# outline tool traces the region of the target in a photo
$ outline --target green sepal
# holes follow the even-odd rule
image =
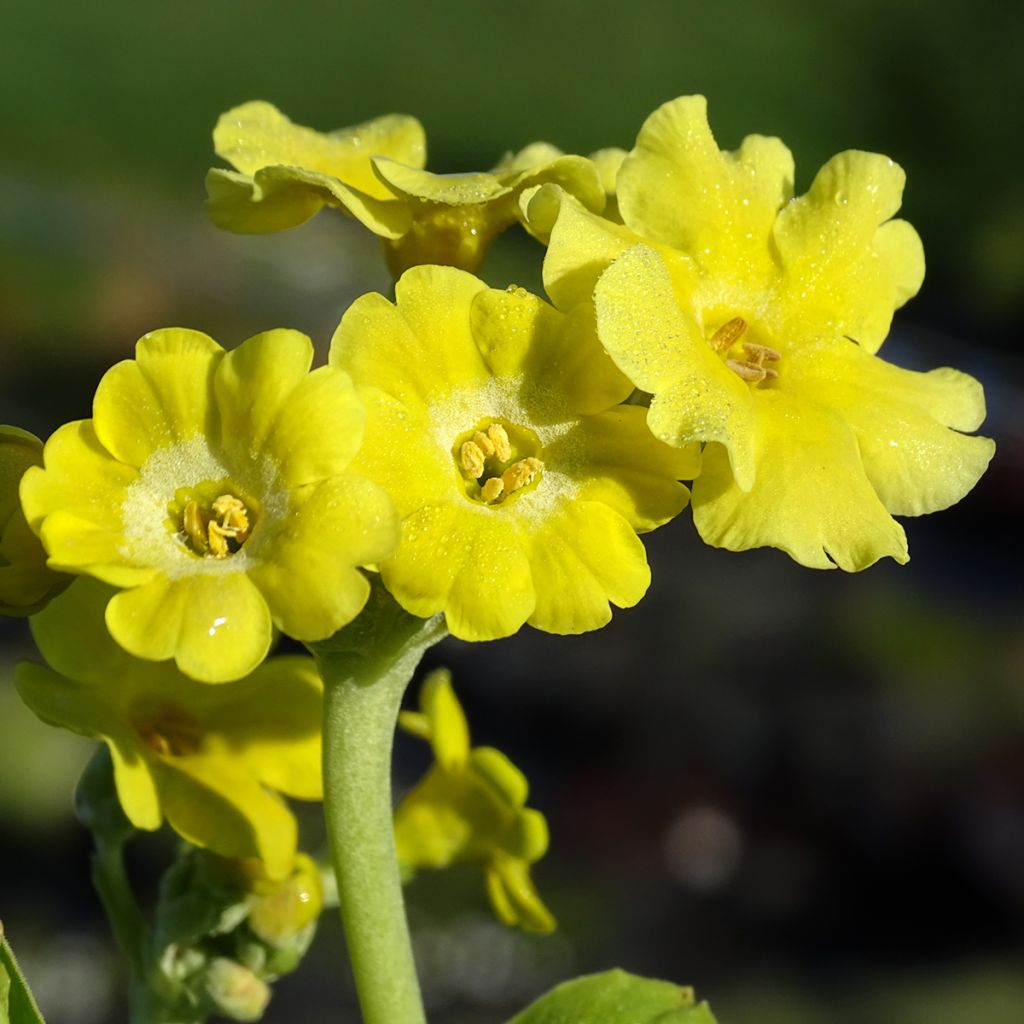
[[[715,1019],[705,1002],[697,1003],[692,989],[666,982],[642,978],[617,969],[583,977],[561,984],[510,1020],[506,1024],[715,1024]]]
[[[9,944],[4,936],[2,924],[0,924],[0,1024],[44,1024],[43,1018],[28,986],[22,974]]]

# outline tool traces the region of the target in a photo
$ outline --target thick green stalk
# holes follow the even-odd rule
[[[365,1024],[424,1024],[425,1018],[411,946],[393,833],[391,775],[393,736],[402,695],[424,651],[445,635],[440,619],[422,620],[405,614],[381,588],[377,587],[361,617],[331,640],[315,645],[325,686],[324,751],[324,804],[344,931]]]

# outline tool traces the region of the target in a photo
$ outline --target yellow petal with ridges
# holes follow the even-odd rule
[[[323,366],[308,374],[292,391],[283,405],[263,446],[264,452],[272,458],[279,468],[281,482],[289,489],[324,481],[345,471],[362,443],[365,423],[365,412],[348,374],[332,366]]]
[[[201,706],[203,726],[210,738],[206,749],[239,761],[252,776],[276,791],[301,799],[320,799],[322,794],[321,756],[322,685],[314,660],[303,655],[270,658],[243,680],[228,686],[197,685],[198,695],[189,697],[189,707]]]
[[[63,509],[101,529],[121,529],[121,508],[127,487],[138,477],[137,470],[113,459],[97,438],[91,420],[71,422],[59,428],[48,440],[44,449],[45,471],[37,467],[27,470],[20,485],[21,503],[30,525],[38,534],[44,518],[57,509]]]
[[[162,806],[169,823],[183,837],[194,844],[231,858],[256,857],[263,861],[266,874],[272,878],[283,878],[293,869],[297,840],[297,827],[294,817],[281,799],[264,788],[247,772],[224,758],[191,755],[162,759],[154,766]]]
[[[905,177],[901,168],[884,155],[849,150],[830,159],[818,173],[809,191],[792,202],[778,215],[773,234],[781,266],[781,279],[776,289],[777,333],[792,343],[819,337],[827,329],[830,335],[850,337],[874,353],[887,335],[894,310],[919,290],[924,274],[923,251],[912,227],[886,225],[899,208]]]
[[[422,127],[415,118],[405,115],[386,115],[360,124],[323,133],[295,124],[273,105],[264,101],[250,101],[226,112],[220,117],[213,133],[214,148],[218,156],[249,175],[266,166],[281,165],[305,168],[330,175],[376,198],[387,199],[391,193],[381,188],[371,169],[370,160],[373,156],[385,156],[416,167],[422,167],[425,160],[425,139]]]
[[[582,417],[572,429],[547,448],[548,458],[557,459],[561,472],[578,483],[580,499],[604,503],[627,520],[637,533],[652,530],[678,515],[688,504],[689,490],[678,481],[695,479],[700,469],[699,447],[694,445],[678,448],[667,445],[655,438],[646,424],[647,410],[636,406],[619,406],[597,415]]]
[[[108,370],[97,388],[93,405],[93,426],[99,442],[119,461],[133,467],[140,467],[155,450],[199,434],[209,437],[215,435],[216,419],[213,398],[213,375],[224,351],[214,340],[199,332],[176,328],[151,332],[137,342],[135,360],[125,360]]]
[[[655,393],[648,415],[648,426],[655,436],[671,446],[683,447],[700,442],[719,442],[727,448],[736,478],[742,489],[749,489],[754,478],[753,448],[757,427],[750,387],[730,370],[712,349],[694,320],[679,306],[667,265],[655,250],[640,243],[626,252],[603,274],[594,293],[599,339],[614,361],[639,388]]]
[[[460,502],[422,507],[402,522],[402,539],[397,554],[380,565],[381,575],[389,591],[406,610],[423,618],[444,611],[451,634],[465,640],[488,640],[510,635],[519,629],[534,609],[534,593],[526,550],[528,542],[513,519],[491,510]]]
[[[487,287],[471,275],[451,267],[421,266],[408,270],[396,284],[396,305],[375,292],[361,297],[345,313],[331,343],[330,364],[348,372],[360,387],[375,386],[411,407],[426,404],[430,399],[457,388],[483,384],[487,378],[486,368],[470,329],[470,308],[475,297]]]
[[[582,304],[565,316],[541,299],[520,288],[511,287],[503,290],[489,289],[477,295],[471,310],[472,332],[485,361],[495,376],[523,376],[526,380],[543,382],[543,387],[524,388],[520,396],[534,423],[565,421],[567,415],[601,411],[624,400],[633,389],[630,381],[613,363],[598,342],[592,304]]]
[[[429,675],[422,685],[419,701],[423,713],[430,722],[430,742],[436,762],[447,771],[456,771],[466,763],[470,749],[468,724],[464,713],[454,693],[449,672],[445,669],[438,669]]]
[[[643,544],[625,519],[603,503],[577,500],[563,504],[533,535],[530,564],[536,596],[535,608],[528,621],[537,628],[556,634],[576,634],[599,628],[611,619],[610,603],[622,608],[632,607],[643,597],[650,583],[650,573]]]
[[[107,607],[106,620],[109,630],[119,644],[136,657],[152,660],[161,660],[173,657],[179,669],[191,678],[210,683],[226,682],[240,678],[253,670],[266,656],[272,637],[272,623],[267,603],[254,583],[243,573],[227,571],[188,577],[172,581],[160,577],[136,589],[122,591],[113,597]]]
[[[325,481],[306,490],[271,542],[273,557],[252,568],[248,574],[263,595],[278,626],[290,636],[307,641],[323,640],[351,621],[364,606],[369,592],[368,580],[355,566],[373,564],[388,556],[398,544],[398,517],[385,491],[372,481],[349,474]]]
[[[242,446],[246,452],[261,450],[272,432],[277,418],[286,407],[294,391],[305,379],[312,363],[314,352],[310,339],[296,330],[276,329],[250,338],[224,356],[217,367],[214,379],[214,390],[220,422],[220,440],[225,447]]]
[[[776,214],[792,195],[794,166],[790,152],[779,139],[749,135],[736,153],[720,151],[708,124],[705,97],[687,96],[668,102],[653,113],[642,126],[633,151],[625,159],[616,179],[618,204],[624,223],[643,238],[672,247],[693,256],[705,271],[764,279],[772,269],[767,243]]]
[[[904,530],[890,517],[866,475],[853,431],[837,414],[825,406],[775,390],[757,392],[758,433],[756,479],[748,494],[736,487],[726,456],[718,444],[706,447],[702,472],[693,485],[692,503],[696,527],[707,544],[737,551],[764,546],[779,547],[801,564],[814,568],[839,568],[858,572],[886,555],[903,564],[909,559]]]
[[[924,373],[907,371],[887,363],[846,340],[802,350],[791,359],[791,390],[822,402],[840,413],[856,434],[865,472],[889,513],[900,515],[919,515],[947,508],[969,493],[986,468],[996,447],[989,439],[964,435],[946,425],[962,425],[962,429],[974,429],[984,417],[984,398],[980,383],[965,374],[946,368]]]
[[[611,261],[640,240],[634,232],[589,211],[578,201],[556,185],[547,184],[534,190],[525,190],[519,200],[523,223],[533,235],[548,245],[543,266],[544,289],[558,308],[568,310],[579,304],[590,300],[598,278]]]

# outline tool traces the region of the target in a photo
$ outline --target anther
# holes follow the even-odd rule
[[[211,521],[208,525],[208,541],[210,553],[214,558],[225,558],[230,552],[227,540],[235,537],[235,532],[229,529],[225,529],[215,521]]]
[[[507,462],[511,457],[511,445],[505,428],[500,423],[493,423],[488,427],[487,435],[500,462]]]
[[[487,503],[492,503],[498,500],[504,492],[504,483],[502,478],[498,477],[492,477],[485,482],[481,488],[481,498]]]
[[[715,351],[722,352],[730,348],[745,332],[747,328],[747,322],[741,317],[734,317],[718,328],[709,340],[709,344]]]
[[[187,503],[183,513],[182,524],[185,532],[193,544],[201,553],[207,551],[207,542],[206,527],[197,502],[193,500]]]
[[[463,443],[460,449],[460,464],[465,473],[474,480],[483,475],[485,458],[482,449],[473,441],[468,441]]]
[[[505,492],[510,494],[528,485],[534,477],[543,467],[543,462],[533,457],[527,457],[515,463],[506,469],[501,478],[503,486]]]
[[[738,375],[743,380],[754,383],[762,381],[767,378],[770,372],[773,376],[777,376],[777,372],[748,361],[726,360],[725,365]]]
[[[224,534],[241,542],[245,540],[248,535],[250,527],[246,506],[241,500],[231,494],[225,494],[217,498],[211,506],[213,513],[220,518],[220,527]]]
[[[487,435],[477,430],[473,437],[472,441],[480,450],[485,459],[491,457],[495,452],[495,446]]]
[[[760,366],[764,361],[775,362],[781,360],[781,354],[770,347],[749,342],[747,342],[742,346],[752,362]]]

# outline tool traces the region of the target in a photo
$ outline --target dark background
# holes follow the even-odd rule
[[[208,136],[220,111],[252,97],[273,101],[298,122],[328,129],[396,110],[424,121],[432,170],[480,169],[536,138],[579,152],[631,143],[642,121],[661,101],[703,91],[719,143],[732,149],[746,133],[780,134],[796,154],[799,191],[829,154],[851,147],[887,152],[909,175],[904,214],[922,233],[929,264],[923,292],[898,315],[884,354],[913,369],[953,364],[984,381],[998,453],[986,478],[958,508],[907,524],[913,562],[850,576],[801,569],[777,551],[731,554],[703,547],[686,515],[648,539],[654,581],[647,599],[599,634],[565,639],[530,632],[494,645],[443,644],[427,662],[452,666],[477,742],[498,746],[525,770],[552,829],[552,850],[535,875],[562,928],[550,939],[510,933],[490,918],[478,873],[469,868],[417,880],[408,892],[426,993],[438,1024],[497,1022],[562,977],[615,965],[696,985],[725,1024],[1017,1024],[1024,1016],[1024,606],[1019,580],[1024,442],[1020,348],[1024,271],[1022,7],[992,0],[963,3],[802,0],[469,3],[137,3],[107,0],[102,4],[42,3],[5,10],[0,53],[0,420],[47,434],[62,422],[87,415],[96,381],[146,330],[175,324],[203,329],[228,346],[273,325],[307,330],[323,355],[339,315],[356,294],[390,285],[374,241],[353,222],[327,214],[288,234],[239,238],[218,233],[204,218],[202,176],[213,160]],[[0,621],[0,913],[52,1024],[122,1020],[114,955],[87,878],[87,838],[69,816],[69,791],[90,744],[40,725],[19,703],[8,678],[14,661],[32,656],[23,622]],[[340,929],[330,914],[306,965],[281,984],[266,1020],[358,1019],[343,977]],[[539,247],[510,233],[484,268],[491,283],[539,286]],[[166,837],[145,837],[133,852],[133,870],[148,885],[169,849]],[[401,742],[396,782],[408,786],[425,763],[413,741]],[[311,846],[319,841],[315,809],[304,818]]]

